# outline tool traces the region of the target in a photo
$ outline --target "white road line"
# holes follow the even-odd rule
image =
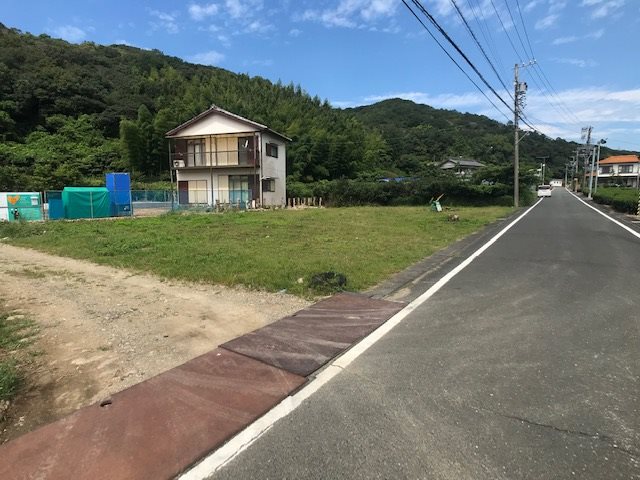
[[[630,233],[640,239],[640,233],[625,225],[619,221],[610,216],[589,204],[569,190],[566,190],[578,200],[593,210],[611,221],[626,230]]]
[[[180,476],[178,480],[204,480],[230,461],[247,448],[267,431],[279,420],[291,413],[305,400],[336,376],[347,366],[403,320],[418,307],[424,303],[493,244],[540,203],[540,198],[537,202],[493,237],[459,265],[444,276],[424,293],[410,303],[403,309],[341,356],[332,362],[313,379],[294,395],[286,398],[263,416],[247,427],[228,442],[191,469]]]

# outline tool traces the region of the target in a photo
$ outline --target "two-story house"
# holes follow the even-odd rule
[[[175,174],[179,205],[193,205],[239,204],[244,208],[263,206],[286,206],[286,144],[290,139],[266,126],[212,105],[209,109],[166,133],[169,143],[169,153],[170,167]]]
[[[597,174],[598,178],[598,182],[602,185],[611,184],[616,184],[638,188],[638,180],[640,173],[640,161],[637,155],[619,155],[610,157],[599,161],[599,166]]]

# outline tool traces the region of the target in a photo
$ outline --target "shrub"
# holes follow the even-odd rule
[[[615,210],[624,213],[629,213],[636,214],[638,207],[638,190],[634,188],[601,187],[592,195],[595,202],[602,204],[609,205]]]

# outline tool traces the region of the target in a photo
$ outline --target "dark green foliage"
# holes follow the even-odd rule
[[[75,45],[45,36],[34,36],[0,26],[0,143],[0,176],[3,180],[3,189],[36,189],[59,188],[64,184],[81,184],[86,175],[98,175],[106,171],[132,170],[137,178],[168,179],[168,160],[164,133],[214,104],[266,125],[294,139],[288,150],[289,174],[295,179],[310,181],[354,176],[384,164],[386,145],[378,133],[369,130],[351,116],[304,92],[299,86],[276,84],[262,78],[236,74],[217,68],[194,65],[156,51],[147,51],[122,45],[102,46],[87,42]],[[90,131],[79,129],[88,126]]]
[[[390,156],[386,167],[397,175],[414,174],[429,163],[438,163],[449,157],[470,157],[488,165],[512,165],[514,156],[513,139],[513,123],[503,124],[483,116],[447,110],[441,110],[400,99],[390,99],[370,106],[360,107],[348,110],[366,125],[379,131],[389,147]],[[536,168],[541,160],[537,157],[547,157],[547,178],[564,178],[564,168],[571,155],[575,155],[576,144],[559,138],[553,140],[535,132],[524,137],[520,144],[521,173],[526,175],[529,169]],[[603,147],[601,157],[619,153]],[[508,182],[513,183],[513,174]]]
[[[639,194],[639,190],[634,188],[614,187],[600,187],[592,196],[595,202],[602,204],[609,205],[617,211],[627,213],[636,214],[638,210]]]
[[[164,133],[206,109],[213,104],[266,125],[293,139],[287,151],[287,172],[293,192],[304,183],[353,179],[374,182],[381,178],[401,176],[432,177],[433,164],[448,156],[468,156],[491,165],[505,165],[513,162],[512,128],[481,116],[436,109],[397,99],[346,111],[331,108],[328,102],[310,96],[299,86],[234,73],[218,68],[190,64],[157,51],[147,51],[123,45],[102,46],[89,42],[75,45],[43,35],[34,36],[0,25],[0,190],[33,190],[56,189],[66,185],[83,185],[109,171],[131,171],[136,181],[168,180],[167,146]],[[551,176],[559,177],[574,145],[558,139],[553,141],[532,133],[521,142],[523,170],[534,167],[537,156],[551,156],[547,166]]]
[[[438,178],[417,178],[399,182],[392,181],[387,182],[344,179],[306,184],[293,182],[289,187],[289,196],[294,198],[317,197],[323,197],[325,204],[333,206],[351,206],[374,205],[390,206],[405,205],[428,205],[431,200],[443,194],[442,202],[447,205],[498,205],[509,206],[513,205],[512,185],[501,183],[481,185],[460,181],[450,175],[443,175]],[[530,190],[522,186],[521,192],[522,204],[529,204],[533,198]]]

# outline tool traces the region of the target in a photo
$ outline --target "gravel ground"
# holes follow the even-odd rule
[[[253,291],[237,288],[163,280],[153,276],[96,265],[88,262],[54,256],[26,249],[0,244],[0,297],[3,309],[35,319],[41,328],[35,348],[44,353],[34,359],[26,391],[6,409],[4,422],[0,422],[0,443],[92,403],[206,352],[227,341],[306,307],[310,303],[292,295]]]

